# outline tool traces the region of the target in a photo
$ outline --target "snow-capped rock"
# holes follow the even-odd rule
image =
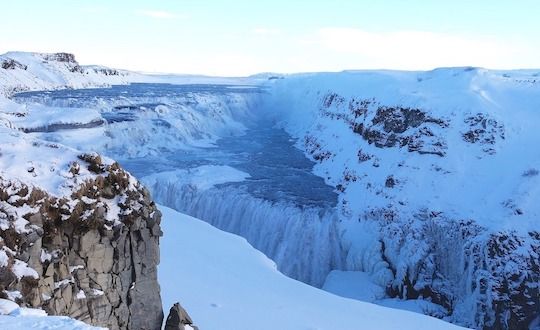
[[[111,329],[128,328],[154,329],[160,327],[163,318],[156,267],[159,262],[160,215],[146,190],[129,174],[111,160],[95,154],[84,154],[64,146],[35,139],[22,132],[3,128],[0,132],[0,240],[0,294],[24,306],[39,307],[54,315],[66,315],[96,325],[105,326]]]

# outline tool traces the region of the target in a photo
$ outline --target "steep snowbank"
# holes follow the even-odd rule
[[[170,305],[180,298],[197,324],[203,329],[265,330],[276,329],[338,329],[342,330],[363,328],[370,329],[460,329],[456,326],[421,314],[386,308],[371,304],[339,297],[286,277],[277,271],[274,263],[240,237],[220,231],[201,221],[162,206],[164,236],[161,242],[163,254],[159,270],[164,305]],[[188,267],[179,267],[179,265],[191,265]]]

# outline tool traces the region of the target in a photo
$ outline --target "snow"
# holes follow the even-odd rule
[[[32,329],[37,330],[105,330],[106,328],[93,327],[82,322],[63,316],[32,316],[30,315],[22,317],[9,316],[5,315],[0,315],[0,328],[5,329],[23,329],[28,330]]]
[[[540,127],[540,88],[540,80],[534,77],[535,71],[494,71],[472,68],[450,68],[424,72],[366,71],[319,74],[293,75],[275,82],[272,89],[273,99],[267,106],[290,134],[302,140],[307,135],[316,136],[323,149],[333,152],[332,161],[324,162],[315,168],[316,174],[329,179],[328,183],[335,186],[341,182],[345,170],[353,172],[360,178],[356,183],[351,183],[343,194],[343,199],[356,201],[351,217],[358,217],[368,209],[382,208],[390,204],[403,203],[405,207],[396,206],[403,212],[413,213],[422,208],[444,212],[446,216],[454,218],[473,218],[477,223],[495,230],[517,230],[522,233],[537,229],[537,219],[540,214],[540,204],[531,202],[537,195],[540,176],[521,176],[528,168],[540,169],[539,154],[535,150],[536,133]],[[345,116],[349,111],[349,100],[372,100],[382,105],[418,108],[437,118],[442,118],[450,123],[448,128],[432,127],[434,133],[443,137],[447,146],[446,155],[442,157],[408,152],[400,148],[379,148],[361,139],[345,122],[323,115],[321,109],[322,99],[332,92],[345,99],[341,104],[334,104],[327,110]],[[486,154],[480,145],[465,142],[461,135],[468,129],[464,122],[467,117],[479,113],[484,113],[504,126],[504,139],[495,140],[495,154]],[[357,156],[360,149],[380,161],[377,167],[371,166],[371,162],[360,163]],[[384,188],[384,181],[391,174],[402,183],[393,190]],[[517,214],[504,203],[510,198],[524,214]],[[371,189],[365,189],[369,182]]]
[[[105,294],[102,290],[96,289],[91,289],[91,292],[92,296],[101,296]]]
[[[385,297],[385,288],[375,284],[368,273],[362,272],[335,270],[329,273],[323,286],[322,289],[340,296],[359,300],[363,301],[374,302]]]
[[[274,263],[252,247],[242,238],[221,231],[199,220],[179,213],[161,205],[160,209],[163,214],[162,225],[164,236],[161,241],[161,261],[158,274],[162,291],[162,298],[165,309],[179,300],[186,309],[196,324],[202,329],[245,329],[272,330],[277,328],[286,330],[317,329],[338,329],[342,330],[363,328],[374,329],[456,329],[460,327],[420,314],[387,308],[350,299],[342,298],[291,279],[278,272]]]
[[[0,315],[8,315],[11,313],[15,310],[19,308],[18,304],[10,300],[4,299],[0,299]]]
[[[16,303],[6,299],[0,299],[0,329],[25,329],[48,330],[105,330],[105,328],[93,327],[82,322],[63,316],[47,316],[46,312],[40,309],[24,308],[19,307]]]
[[[6,267],[8,265],[9,259],[6,252],[2,249],[0,249],[0,267]]]
[[[335,294],[339,296],[354,299],[361,301],[376,303],[377,305],[419,313],[443,318],[447,315],[447,311],[441,306],[435,304],[429,301],[420,299],[404,300],[396,298],[387,298],[385,291],[385,287],[379,285],[374,281],[369,273],[356,271],[344,271],[334,270],[328,274],[322,289]]]
[[[141,179],[147,186],[160,185],[189,185],[195,189],[203,191],[224,183],[239,182],[243,181],[251,176],[247,173],[243,172],[229,166],[205,165],[197,167],[172,171],[161,172],[147,176]]]
[[[31,316],[42,317],[47,316],[47,314],[44,310],[31,308],[19,307],[11,312],[9,315],[17,317],[25,316]]]
[[[12,179],[42,189],[50,194],[58,197],[72,194],[73,188],[87,180],[95,178],[95,174],[90,172],[85,166],[81,166],[79,173],[75,178],[69,170],[74,161],[81,162],[78,158],[81,152],[56,143],[47,142],[33,138],[21,132],[0,127],[0,141],[2,141],[2,157],[0,157],[0,176],[7,180]],[[27,206],[19,209],[20,217],[27,213],[36,211]],[[103,157],[103,162],[110,165],[113,160]],[[19,218],[21,222],[25,219]]]
[[[21,117],[17,116],[13,116],[9,119],[14,127],[28,131],[45,131],[50,129],[54,129],[55,126],[60,128],[75,128],[79,126],[101,125],[105,122],[98,111],[92,109],[78,108],[72,108],[68,109],[62,108],[48,107],[40,105],[27,105],[25,115]]]
[[[79,291],[76,295],[76,299],[86,299],[86,295],[83,290],[79,290]]]
[[[29,267],[28,264],[22,261],[15,259],[12,268],[13,273],[16,275],[19,280],[24,277],[31,277],[36,279],[40,278],[38,274],[34,269]]]

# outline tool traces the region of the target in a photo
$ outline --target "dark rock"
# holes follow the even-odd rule
[[[9,70],[13,70],[18,69],[27,70],[27,66],[22,64],[17,61],[16,61],[13,59],[7,59],[3,61],[2,61],[0,65],[1,68],[4,69]]]
[[[77,64],[78,66],[78,62],[76,60],[74,55],[69,53],[60,52],[60,53],[45,54],[44,53],[43,58],[48,61],[53,61],[69,63]]]
[[[344,109],[345,99],[335,93],[330,93],[323,97],[320,111],[324,116],[345,122],[351,129],[355,133],[367,142],[379,148],[390,148],[394,147],[405,148],[410,152],[417,152],[421,154],[444,156],[447,148],[443,135],[437,134],[435,128],[446,128],[450,125],[446,120],[430,116],[427,112],[420,109],[407,107],[379,105],[376,101],[371,99],[361,100],[351,99],[348,104],[348,108]],[[325,154],[316,153],[318,159],[324,158]],[[365,161],[365,158],[361,158],[359,153],[359,161]],[[317,145],[313,144],[313,149],[317,149]]]
[[[7,291],[21,291],[22,299],[16,302],[24,306],[44,308],[51,315],[66,315],[94,325],[116,329],[160,329],[163,318],[159,285],[157,281],[157,266],[159,262],[160,213],[152,201],[148,192],[140,184],[134,184],[130,176],[116,164],[107,164],[96,154],[80,155],[81,166],[86,166],[96,174],[94,179],[89,179],[75,188],[71,196],[60,198],[54,197],[43,191],[0,178],[0,200],[6,207],[0,206],[0,216],[5,217],[10,225],[8,229],[0,231],[0,248],[9,258],[8,266],[0,267],[0,294],[6,296]],[[29,222],[24,233],[14,229],[15,216],[10,210],[24,205],[35,208],[36,212],[26,216]],[[18,280],[10,266],[18,260],[25,262],[38,273],[36,278],[27,276]],[[124,203],[122,207],[130,216],[121,213],[115,214],[97,199],[103,195],[113,198],[119,196]],[[105,219],[112,216],[118,219],[114,224],[107,222],[113,228],[107,228]],[[73,176],[78,175],[79,164],[71,166]]]
[[[388,188],[393,188],[396,184],[396,180],[392,177],[394,176],[388,176],[385,182],[385,186]]]
[[[472,144],[478,144],[483,147],[483,151],[489,154],[494,154],[495,150],[492,146],[496,144],[497,140],[505,140],[505,129],[503,124],[492,118],[488,114],[482,113],[478,113],[474,115],[465,118],[464,122],[467,127],[467,131],[463,132],[462,133],[463,140]]]
[[[175,303],[171,308],[165,324],[165,330],[185,330],[185,325],[189,325],[192,329],[198,330],[198,327],[194,326],[193,322],[188,314],[185,310],[179,303]]]

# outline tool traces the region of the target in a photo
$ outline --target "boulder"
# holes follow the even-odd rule
[[[165,324],[165,330],[182,330],[193,329],[198,330],[198,327],[194,326],[192,320],[189,315],[186,311],[179,303],[175,303],[171,308]],[[186,325],[190,327],[186,329]]]

